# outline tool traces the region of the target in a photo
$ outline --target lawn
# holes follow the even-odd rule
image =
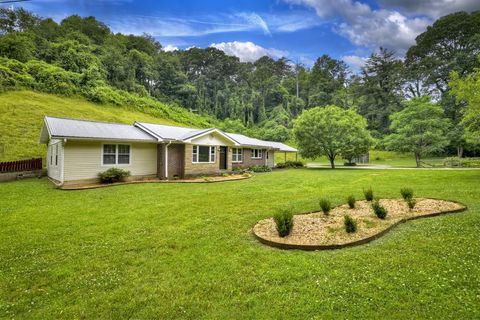
[[[346,170],[301,169],[259,174],[248,180],[206,184],[138,184],[80,191],[55,190],[45,178],[0,184],[0,318],[112,318],[260,319],[361,318],[446,318],[467,319],[480,318],[480,198],[479,191],[480,171]],[[263,246],[251,237],[250,228],[259,220],[272,215],[279,207],[292,206],[299,212],[318,209],[318,197],[327,196],[336,204],[341,204],[349,193],[361,198],[363,188],[370,185],[379,197],[399,197],[399,188],[412,186],[418,196],[442,198],[464,202],[469,208],[466,212],[408,222],[370,244],[348,249],[314,252],[284,251]]]

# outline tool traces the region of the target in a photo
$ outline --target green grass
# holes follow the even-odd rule
[[[298,169],[259,174],[251,179],[233,182],[202,184],[139,184],[80,191],[55,190],[45,178],[0,184],[0,318],[68,319],[77,318],[121,319],[125,318],[244,319],[281,319],[394,318],[471,319],[480,317],[480,241],[480,200],[478,186],[480,171],[352,170],[316,170]],[[399,191],[408,181],[418,197],[433,197],[461,201],[470,208],[465,212],[408,222],[370,244],[342,250],[313,252],[285,251],[263,246],[252,237],[250,229],[258,220],[272,216],[278,208],[292,206],[299,212],[318,210],[318,197],[327,194],[333,205],[341,204],[349,193],[361,200],[363,187],[373,186],[375,194],[382,198],[400,197]]]
[[[46,152],[45,146],[38,143],[44,115],[54,116],[132,124],[135,120],[165,124],[182,125],[171,119],[161,118],[129,108],[128,106],[122,107],[95,104],[80,98],[68,98],[47,94],[28,91],[12,91],[0,93],[0,146],[0,161],[7,161],[23,159],[34,157],[44,157]],[[199,115],[192,115],[192,120],[199,119]],[[176,113],[172,111],[173,119]]]

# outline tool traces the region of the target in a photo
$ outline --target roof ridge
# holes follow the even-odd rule
[[[77,119],[65,117],[47,116],[46,114],[45,118],[49,118],[58,119],[75,121],[88,122],[106,124],[119,125],[126,126],[130,126],[136,128],[134,125],[130,124],[114,122],[113,122],[94,120]]]
[[[203,128],[187,127],[185,126],[169,125],[157,123],[148,122],[136,121],[135,121],[135,123],[146,124],[157,125],[161,126],[170,127],[182,128],[196,130],[205,130],[215,128],[213,127],[205,129]]]

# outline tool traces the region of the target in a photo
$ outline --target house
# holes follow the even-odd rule
[[[297,152],[296,149],[279,142],[265,141],[238,134],[227,133],[215,128],[201,129],[137,122],[132,125],[51,117],[45,117],[40,139],[40,143],[48,145],[47,164],[48,176],[58,184],[76,184],[97,181],[98,173],[114,167],[131,171],[131,179],[159,178],[167,180],[202,175],[213,175],[231,171],[236,167],[242,168],[257,165],[275,166],[274,159],[275,152]]]

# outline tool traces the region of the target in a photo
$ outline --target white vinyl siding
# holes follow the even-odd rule
[[[125,144],[123,143],[106,143],[91,141],[79,141],[69,140],[65,145],[65,159],[64,168],[65,166],[64,180],[69,181],[91,179],[96,179],[99,172],[103,172],[110,167],[116,167],[117,165],[102,166],[103,152],[103,145],[108,144]],[[157,172],[157,145],[153,143],[130,143],[130,165],[122,164],[117,166],[121,168],[130,171],[132,176],[142,176],[155,175]]]
[[[47,153],[47,168],[48,176],[53,179],[58,181],[62,181],[62,173],[63,169],[61,160],[63,156],[63,145],[61,140],[51,140],[48,146]]]

